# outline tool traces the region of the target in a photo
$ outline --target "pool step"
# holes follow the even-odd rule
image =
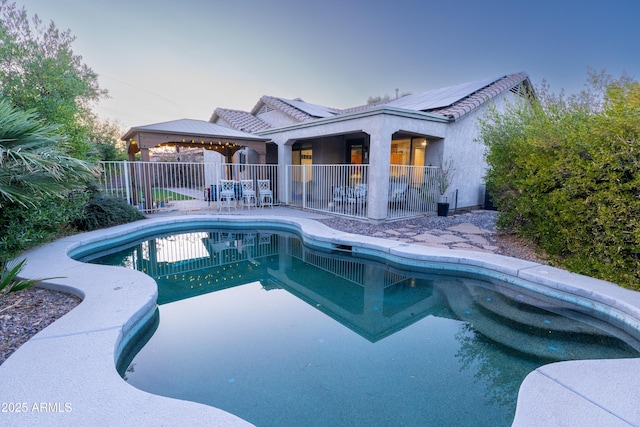
[[[515,324],[519,324],[524,329],[537,329],[544,334],[550,329],[557,333],[597,335],[607,336],[607,332],[595,326],[580,322],[544,309],[532,306],[522,294],[514,294],[509,296],[489,288],[470,285],[467,289],[477,305],[483,309],[503,319],[507,319]]]
[[[546,328],[546,334],[540,334],[540,328],[534,326],[529,330],[523,328],[521,323],[513,323],[509,318],[501,316],[492,311],[488,311],[478,304],[467,287],[461,286],[455,297],[448,297],[449,305],[454,313],[462,320],[470,323],[475,332],[504,347],[512,349],[520,353],[551,361],[603,358],[621,358],[633,356],[632,350],[614,338],[606,338],[600,335],[600,342],[592,342],[586,343],[578,339],[572,339],[571,333],[559,332],[550,327]],[[506,311],[513,315],[511,309]],[[577,335],[585,337],[586,333]]]

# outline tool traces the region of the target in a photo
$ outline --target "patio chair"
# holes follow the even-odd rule
[[[346,197],[346,201],[353,209],[354,213],[359,213],[366,204],[367,198],[367,184],[357,184],[353,187],[349,187],[348,192]]]
[[[389,204],[395,206],[399,206],[404,205],[407,199],[408,187],[408,183],[399,182],[395,182],[391,181],[389,185],[389,189],[388,198]]]
[[[242,235],[242,247],[245,248],[249,248],[255,246],[256,241],[257,233],[246,233]]]
[[[263,232],[259,233],[259,245],[267,245],[271,244],[271,239],[273,235],[273,233],[261,233]]]
[[[257,203],[256,192],[254,188],[254,183],[252,179],[246,180],[240,180],[242,195],[242,199],[243,207],[246,205],[249,210],[251,206],[257,207]]]
[[[227,207],[230,211],[231,207],[236,208],[235,181],[231,180],[220,180],[220,186],[219,203],[218,207],[220,211],[223,207]]]
[[[257,180],[258,190],[258,198],[261,206],[263,209],[265,205],[269,205],[273,209],[273,192],[270,187],[270,182],[267,178],[263,180]]]
[[[333,202],[334,209],[337,209],[339,207],[343,207],[346,200],[347,194],[347,193],[344,186],[332,186]]]

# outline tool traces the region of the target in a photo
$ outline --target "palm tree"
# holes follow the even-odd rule
[[[0,214],[7,204],[18,204],[26,208],[33,206],[40,200],[47,197],[63,197],[71,190],[83,187],[87,180],[96,174],[97,169],[89,163],[73,158],[61,152],[61,136],[56,133],[57,127],[43,124],[32,110],[26,112],[15,109],[5,100],[0,100]],[[8,254],[2,253],[0,257],[0,299],[10,291],[21,290],[36,284],[39,280],[19,280],[17,276],[24,266],[25,259],[12,266],[4,257]]]
[[[0,210],[5,203],[18,203],[24,206],[31,205],[41,198],[52,197],[63,197],[71,190],[83,187],[87,180],[97,174],[97,168],[89,163],[64,154],[61,150],[63,146],[60,135],[56,133],[57,126],[43,124],[34,111],[21,111],[14,108],[5,100],[0,100]]]
[[[26,279],[19,279],[17,276],[24,266],[26,262],[24,259],[11,265],[5,262],[0,270],[0,303],[3,297],[10,292],[15,292],[29,288],[37,284],[42,280]]]

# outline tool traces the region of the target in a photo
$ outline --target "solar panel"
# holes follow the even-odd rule
[[[504,77],[504,75],[496,78],[486,79],[438,89],[428,91],[418,94],[405,96],[391,101],[387,105],[400,108],[422,111],[447,107]]]
[[[301,101],[278,98],[282,101],[312,116],[322,118],[333,117],[336,113],[330,108],[315,104],[311,104]]]

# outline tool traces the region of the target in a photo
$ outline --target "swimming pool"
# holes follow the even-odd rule
[[[297,234],[276,229],[245,230],[232,227],[169,235],[128,244],[122,252],[112,244],[99,262],[142,270],[159,282],[158,312],[147,333],[148,343],[136,354],[140,340],[120,356],[120,371],[130,384],[150,392],[213,405],[260,425],[510,425],[519,386],[527,374],[544,363],[568,359],[637,357],[639,345],[623,326],[603,322],[603,316],[527,289],[509,285],[503,275],[496,279],[470,271],[444,269],[430,262],[413,262],[410,268],[389,259],[354,254],[351,246],[306,247]],[[100,254],[94,252],[84,258],[95,258]]]
[[[147,393],[129,385],[118,374],[114,366],[122,353],[122,345],[144,325],[156,311],[157,284],[151,277],[134,270],[78,262],[73,259],[98,249],[105,249],[146,236],[233,224],[250,228],[275,226],[298,233],[315,247],[334,248],[351,245],[354,253],[372,254],[407,265],[432,263],[450,271],[474,272],[498,280],[517,280],[519,286],[537,293],[589,308],[600,316],[623,324],[625,329],[637,336],[640,329],[640,293],[619,287],[614,284],[527,261],[484,253],[430,248],[371,237],[357,236],[331,229],[307,217],[311,215],[296,209],[274,209],[273,213],[246,212],[242,215],[181,215],[156,217],[125,225],[66,237],[26,252],[27,263],[21,274],[24,278],[38,279],[51,276],[41,286],[78,295],[83,300],[79,306],[46,328],[22,346],[0,366],[0,394],[5,402],[46,403],[72,403],[72,411],[63,413],[29,412],[2,413],[3,426],[93,425],[107,421],[112,425],[157,425],[250,426],[248,422],[230,413],[211,406]],[[628,359],[586,360],[551,363],[538,368],[526,377],[520,388],[513,427],[534,425],[625,426],[640,424],[640,407],[636,404],[640,391],[640,358]]]

